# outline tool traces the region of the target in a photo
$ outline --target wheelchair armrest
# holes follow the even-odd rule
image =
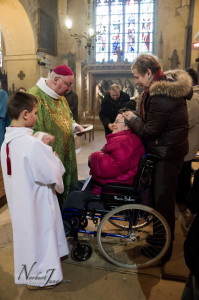
[[[144,157],[148,160],[152,160],[150,161],[156,162],[162,159],[163,158],[159,155],[148,153],[149,154],[145,154]]]
[[[92,201],[93,202],[101,202],[102,201],[100,197],[100,195],[91,194],[90,193],[88,197],[85,201],[85,203],[88,203]]]

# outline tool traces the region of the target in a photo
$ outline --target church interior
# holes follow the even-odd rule
[[[172,69],[192,67],[199,73],[199,0],[91,0],[0,0],[0,79],[3,87],[10,95],[22,87],[27,90],[34,86],[40,77],[47,77],[51,70],[58,65],[66,64],[73,70],[75,77],[73,88],[78,97],[78,120],[80,124],[91,123],[94,127],[92,135],[82,136],[79,140],[81,148],[77,151],[78,179],[85,179],[89,171],[87,164],[89,154],[98,150],[105,144],[104,130],[98,115],[102,97],[112,83],[116,83],[121,86],[121,90],[126,91],[132,99],[136,96],[135,82],[131,70],[131,66],[134,59],[139,53],[146,52],[156,55],[159,59],[163,72]],[[0,174],[0,299],[4,300],[19,299],[80,299],[135,299],[163,300],[169,298],[173,300],[181,299],[182,292],[189,272],[183,257],[183,244],[186,234],[183,225],[187,220],[176,210],[176,237],[173,254],[170,261],[166,263],[164,267],[158,266],[135,271],[126,270],[113,266],[107,262],[102,262],[103,258],[96,252],[88,262],[76,263],[70,259],[62,263],[63,271],[66,282],[60,285],[56,289],[43,291],[29,291],[24,287],[18,287],[14,284],[12,231],[1,172]],[[111,16],[111,10],[107,10],[114,3],[124,8],[120,16],[115,12],[115,21]],[[132,4],[137,5],[137,11],[135,19],[131,16],[134,14],[128,11]],[[198,169],[199,164],[196,160],[193,164],[193,169]],[[112,23],[109,27],[104,20],[111,19]],[[134,28],[138,28],[135,35]]]

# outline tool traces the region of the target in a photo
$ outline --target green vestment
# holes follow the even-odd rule
[[[74,139],[72,124],[74,123],[71,112],[65,97],[60,97],[59,99],[55,99],[50,96],[37,86],[35,86],[28,91],[28,92],[36,96],[38,103],[38,107],[37,120],[34,129],[37,131],[42,131],[50,134],[55,136],[55,140],[52,145],[53,150],[55,151],[62,162],[66,170],[63,178],[64,182],[64,196],[67,196],[74,182],[77,181],[77,169]]]

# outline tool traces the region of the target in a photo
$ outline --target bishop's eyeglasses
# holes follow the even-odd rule
[[[64,84],[68,87],[72,87],[73,85],[73,83],[66,82],[60,77],[57,78],[61,79]]]

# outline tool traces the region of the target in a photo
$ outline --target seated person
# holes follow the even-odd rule
[[[126,121],[121,113],[119,113],[116,118],[113,124],[113,133],[106,136],[107,142],[102,149],[91,154],[89,158],[90,175],[92,175],[92,179],[87,187],[85,191],[80,191],[84,183],[83,181],[78,181],[73,190],[65,201],[64,208],[71,208],[84,209],[86,205],[86,200],[90,194],[99,195],[103,186],[107,183],[117,183],[129,185],[129,186],[133,184],[135,176],[138,170],[138,164],[145,151],[142,143],[139,137],[132,132],[128,127],[128,121]],[[89,202],[88,208],[99,209],[103,209],[103,204],[100,202],[94,201],[96,202]]]

